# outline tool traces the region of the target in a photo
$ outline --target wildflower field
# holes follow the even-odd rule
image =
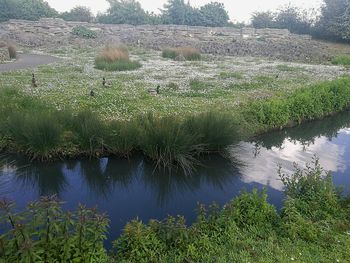
[[[240,105],[251,101],[275,97],[282,97],[298,89],[321,81],[334,79],[350,72],[347,68],[339,65],[318,65],[302,64],[247,57],[230,57],[207,55],[202,55],[202,61],[176,61],[162,57],[161,52],[147,50],[136,48],[129,50],[131,59],[140,62],[142,67],[133,71],[114,72],[99,70],[94,67],[94,59],[100,50],[92,49],[79,49],[69,47],[57,50],[45,50],[41,51],[62,58],[58,62],[36,68],[0,74],[1,78],[0,88],[8,87],[17,88],[30,96],[36,97],[59,110],[68,108],[76,111],[88,109],[98,114],[104,119],[129,120],[144,113],[154,113],[158,116],[166,116],[194,114],[209,110],[217,110],[234,111]],[[38,87],[32,88],[31,83],[31,72],[34,72],[38,83]],[[155,89],[159,84],[161,93],[156,96],[150,96],[149,89]],[[105,88],[101,82],[104,76],[108,84]],[[88,95],[93,89],[95,96]]]

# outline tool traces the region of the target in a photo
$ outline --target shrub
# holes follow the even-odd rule
[[[0,262],[107,262],[107,255],[102,243],[106,237],[106,232],[108,224],[108,219],[103,215],[98,215],[94,209],[87,209],[83,206],[79,206],[76,212],[63,212],[61,208],[61,203],[54,198],[42,197],[40,200],[29,204],[24,212],[14,213],[14,204],[4,200],[0,201],[0,214],[2,223],[7,223],[6,233],[4,231],[0,238]]]
[[[129,59],[129,55],[128,50],[124,47],[115,47],[107,46],[96,56],[95,61],[95,67],[99,69],[111,71],[120,71],[133,70],[141,67],[140,63],[136,61],[132,61]]]
[[[341,55],[334,57],[332,60],[332,64],[337,65],[339,65],[350,66],[350,56],[348,55]]]
[[[72,34],[82,38],[89,39],[93,39],[97,38],[97,33],[83,26],[77,26],[72,29]]]
[[[15,46],[11,44],[12,45],[8,45],[8,48],[9,56],[12,60],[13,59],[17,58],[17,50]]]
[[[199,60],[201,59],[201,55],[199,51],[197,49],[190,47],[179,47],[177,48],[168,48],[163,50],[162,53],[162,57],[166,58],[170,58],[174,60],[183,60],[181,59],[192,61]]]

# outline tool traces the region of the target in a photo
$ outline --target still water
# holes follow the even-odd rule
[[[214,202],[222,205],[230,200],[244,189],[249,190],[256,188],[261,189],[266,188],[271,203],[281,208],[283,200],[282,185],[277,174],[278,164],[283,167],[284,172],[293,172],[293,162],[303,166],[317,154],[322,166],[327,170],[332,171],[335,184],[343,186],[347,193],[350,188],[350,111],[321,121],[309,123],[293,128],[267,134],[259,137],[249,142],[243,142],[231,148],[229,160],[218,156],[211,156],[203,159],[203,165],[190,175],[168,170],[155,171],[153,166],[140,156],[129,160],[104,158],[100,159],[72,161],[49,163],[29,163],[26,159],[18,157],[10,157],[11,161],[0,169],[0,198],[15,200],[19,209],[23,208],[28,201],[34,200],[43,195],[56,195],[65,202],[64,209],[75,209],[80,202],[90,207],[97,206],[99,211],[108,213],[110,220],[109,238],[106,243],[108,247],[111,241],[118,237],[127,222],[137,217],[145,222],[152,218],[157,219],[162,219],[168,215],[184,215],[190,224],[195,218],[195,213],[198,203],[207,204]]]

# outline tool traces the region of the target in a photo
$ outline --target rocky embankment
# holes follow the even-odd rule
[[[39,21],[33,21],[11,20],[8,22],[0,23],[0,39],[15,41],[19,45],[30,47],[46,47],[50,48],[61,47],[67,45],[74,45],[84,47],[85,45],[94,46],[99,46],[109,42],[120,42],[129,45],[137,45],[153,49],[160,50],[165,47],[184,46],[192,46],[198,48],[204,53],[238,56],[252,56],[267,57],[275,59],[280,59],[288,61],[309,61],[316,62],[329,60],[331,56],[327,49],[327,44],[312,40],[310,36],[292,34],[287,30],[278,29],[230,28],[217,28],[197,27],[170,25],[143,25],[139,26],[125,25],[110,25],[89,23],[67,22],[60,19],[42,19]],[[96,32],[97,38],[88,40],[80,38],[72,34],[72,29],[79,25],[84,26]]]

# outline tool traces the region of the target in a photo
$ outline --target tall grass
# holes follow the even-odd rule
[[[17,58],[17,49],[15,45],[11,44],[9,45],[8,46],[8,50],[10,59],[14,59]]]
[[[125,47],[119,46],[114,47],[110,46],[107,46],[96,56],[95,61],[95,67],[99,69],[111,71],[118,71],[133,70],[141,67],[140,63],[136,61],[131,61],[129,57],[129,53],[127,49]]]
[[[98,116],[90,111],[83,111],[77,114],[79,115],[73,117],[73,123],[72,127],[73,131],[76,135],[77,143],[82,151],[88,153],[92,155],[103,152],[103,142],[106,135],[106,126],[98,117]]]
[[[142,129],[140,147],[145,155],[157,163],[157,165],[163,167],[170,167],[176,164],[186,171],[190,171],[193,167],[196,161],[195,156],[203,151],[203,146],[198,142],[197,135],[187,130],[181,120],[173,117],[157,118],[153,115],[149,114],[141,122]]]
[[[170,58],[174,60],[187,60],[191,61],[200,60],[201,58],[201,56],[200,51],[194,48],[190,47],[179,47],[177,48],[167,48],[162,51],[162,57],[166,58]]]
[[[8,124],[8,130],[9,134],[16,144],[34,159],[46,160],[51,158],[55,153],[61,141],[61,135],[63,130],[62,126],[58,123],[55,115],[51,113],[41,112],[37,112],[34,114],[15,113],[10,116]]]

